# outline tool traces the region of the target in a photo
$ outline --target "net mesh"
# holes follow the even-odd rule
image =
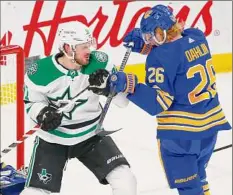
[[[1,76],[1,80],[0,93],[1,97],[0,102],[1,106],[11,104],[16,102],[16,54],[11,54],[7,55],[1,55],[0,60]]]

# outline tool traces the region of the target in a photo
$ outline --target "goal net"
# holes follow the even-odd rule
[[[25,69],[24,60],[24,53],[22,48],[13,44],[12,46],[0,47],[0,68],[1,74],[0,81],[1,85],[0,90],[1,99],[0,97],[1,107],[1,150],[5,148],[14,142],[22,137],[24,133],[24,107],[23,96],[24,74],[24,67]],[[4,157],[5,158],[0,161],[4,161],[12,163],[12,159],[16,159],[14,164],[11,165],[21,168],[24,164],[24,144],[22,144],[17,147],[17,149]]]

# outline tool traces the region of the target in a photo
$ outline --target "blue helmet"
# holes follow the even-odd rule
[[[155,29],[158,27],[165,31],[172,27],[176,22],[176,18],[174,16],[172,12],[167,6],[161,5],[157,5],[153,7],[143,15],[143,16],[140,23],[140,27],[142,34],[149,33],[154,34]]]

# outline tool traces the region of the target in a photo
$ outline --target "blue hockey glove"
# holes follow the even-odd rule
[[[145,44],[145,43],[142,37],[141,30],[139,28],[135,28],[127,34],[124,38],[123,40],[124,44],[124,45],[126,48],[130,48],[131,47],[133,52],[142,53],[140,54],[147,55],[149,53],[152,47],[153,46],[149,45]],[[132,41],[134,44],[132,47],[130,44]]]
[[[138,81],[137,76],[131,73],[118,72],[113,74],[112,74],[110,78],[111,78],[110,81],[111,86],[114,87],[115,85],[116,89],[116,92],[119,93],[119,92],[130,93],[130,94],[134,93],[135,87],[136,86]]]

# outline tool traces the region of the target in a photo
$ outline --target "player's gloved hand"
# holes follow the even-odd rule
[[[117,93],[122,92],[126,93],[130,93],[130,94],[134,93],[135,88],[138,82],[138,80],[137,76],[131,73],[117,72],[110,76],[110,84],[113,88],[115,85],[116,89],[115,87]]]
[[[109,72],[107,70],[103,69],[100,69],[89,75],[89,79],[88,79],[90,86],[89,85],[89,90],[90,90],[94,93],[100,95],[108,96],[108,95],[110,91],[110,87],[108,79],[109,77]]]
[[[135,28],[127,34],[124,38],[124,40],[123,38],[124,45],[126,48],[130,48],[131,47],[133,52],[142,53],[140,54],[147,55],[149,53],[152,47],[153,46],[149,45],[145,44],[145,43],[142,37],[141,30],[139,28]],[[134,44],[135,45],[131,46],[130,42],[131,44],[133,42]]]
[[[48,131],[53,130],[60,126],[62,118],[62,113],[58,113],[56,108],[49,106],[45,106],[40,112],[37,117],[37,121],[40,126],[41,129],[45,131]]]

